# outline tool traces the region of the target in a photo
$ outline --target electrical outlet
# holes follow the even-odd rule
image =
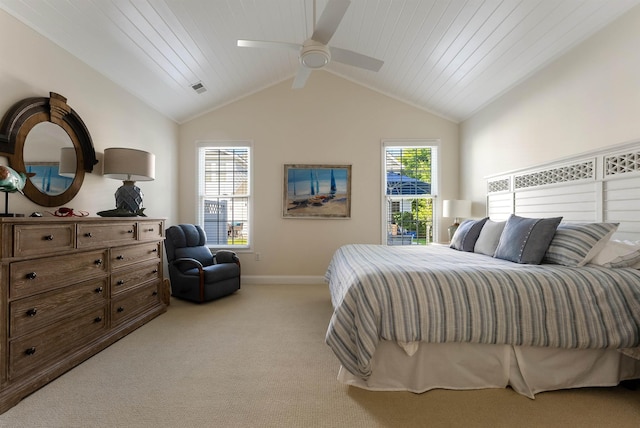
[[[261,261],[261,253],[257,252],[255,254],[255,260],[257,261]]]

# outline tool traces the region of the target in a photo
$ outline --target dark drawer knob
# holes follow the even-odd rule
[[[118,260],[123,260],[124,258],[124,256],[123,255],[119,255],[115,258]]]
[[[124,285],[125,283],[125,281],[123,280],[118,280],[116,284],[117,285]]]
[[[32,317],[36,315],[37,313],[37,308],[31,308],[26,311],[26,314],[30,317]]]
[[[43,238],[48,241],[53,241],[54,237],[53,235],[48,235]]]
[[[149,232],[153,232],[155,230],[152,228],[150,228],[145,231]]]
[[[84,236],[89,238],[93,237],[92,233],[90,232],[88,232],[84,234]]]
[[[102,293],[103,291],[103,287],[97,287],[95,290],[96,293]]]
[[[126,231],[128,232],[127,233],[131,234],[134,232],[132,231],[134,230],[130,229]]]
[[[120,313],[124,311],[124,307],[118,307],[117,309],[117,313],[118,312]]]
[[[158,251],[157,248],[155,248],[151,250],[152,253],[156,253]]]
[[[36,272],[30,272],[26,274],[26,278],[30,280],[32,280],[36,278],[37,276]]]
[[[94,261],[95,265],[99,266],[102,265],[103,262],[102,259],[97,259]]]
[[[35,347],[31,347],[25,350],[25,354],[29,356],[34,355],[36,353],[36,349]]]
[[[157,296],[158,294],[158,292],[157,291],[153,291],[152,294],[152,296]]]
[[[102,321],[102,317],[101,316],[97,316],[99,317],[94,318],[94,322],[96,323],[100,323]]]
[[[158,273],[158,269],[153,269],[152,272],[154,274]]]

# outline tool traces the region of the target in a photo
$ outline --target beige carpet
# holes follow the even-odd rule
[[[640,392],[617,387],[541,393],[533,401],[508,389],[471,391],[431,391],[423,394],[371,392],[344,386],[336,381],[338,363],[323,340],[331,309],[326,285],[245,285],[237,294],[209,304],[199,305],[173,300],[168,312],[28,397],[0,417],[0,427],[392,427],[640,427]]]

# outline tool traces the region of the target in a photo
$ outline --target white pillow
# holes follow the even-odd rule
[[[478,238],[476,241],[473,252],[493,256],[498,245],[501,235],[507,221],[498,222],[490,220],[487,220],[481,230]]]
[[[640,269],[640,241],[630,241],[610,240],[605,246],[591,261],[592,264],[601,265],[599,266],[618,268],[627,267],[631,267],[636,269]]]

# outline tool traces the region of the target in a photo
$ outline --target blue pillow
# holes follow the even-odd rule
[[[484,225],[488,218],[489,217],[478,220],[464,220],[458,227],[451,241],[450,247],[457,250],[469,252],[473,252],[477,240]]]
[[[523,264],[540,264],[555,234],[557,228],[563,217],[547,218],[528,218],[511,215],[507,221],[504,229],[501,235],[494,257]]]

